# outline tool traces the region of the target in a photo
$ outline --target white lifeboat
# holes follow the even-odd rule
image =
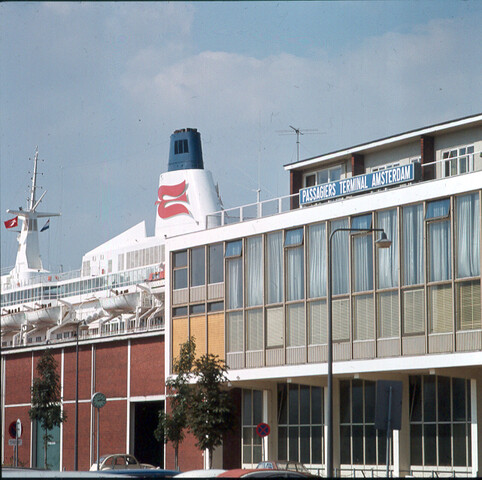
[[[134,311],[138,304],[138,298],[139,294],[135,292],[134,293],[130,293],[115,295],[115,294],[109,297],[99,298],[100,303],[105,312],[111,315],[114,314],[119,314],[126,313]]]
[[[59,322],[60,314],[60,306],[56,306],[52,307],[41,308],[25,312],[26,317],[29,324],[37,325],[42,324],[56,324]]]
[[[14,313],[8,313],[1,316],[1,325],[2,333],[6,333],[7,331],[18,330],[20,329],[22,325],[26,323],[26,319],[25,312],[16,312]]]

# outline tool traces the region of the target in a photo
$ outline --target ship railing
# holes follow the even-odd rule
[[[287,212],[300,208],[299,201],[299,193],[289,195],[275,198],[222,210],[206,215],[206,229],[210,229],[222,226],[241,223],[247,221],[271,216]],[[475,161],[482,156],[482,151],[472,151],[467,153],[458,155],[451,156],[427,163],[421,165],[424,181],[428,181],[455,176],[457,176],[480,170],[480,162]],[[347,196],[342,196],[324,201],[323,203],[340,201],[344,200]],[[399,183],[394,185],[385,187],[383,190],[400,187]],[[420,163],[419,159],[412,161],[412,163]],[[372,192],[368,191],[359,194]]]

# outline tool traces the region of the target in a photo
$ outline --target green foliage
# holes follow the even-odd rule
[[[179,357],[173,362],[173,370],[177,373],[176,377],[169,378],[166,384],[169,395],[170,413],[159,412],[159,424],[155,434],[159,440],[164,434],[164,442],[171,442],[175,450],[175,461],[177,469],[178,448],[184,437],[185,430],[189,429],[196,438],[198,447],[203,450],[209,449],[211,463],[214,449],[222,443],[223,435],[233,427],[234,417],[234,406],[226,386],[227,382],[227,368],[224,362],[216,355],[208,354],[195,359],[195,340],[193,336],[181,346]]]
[[[178,469],[178,453],[179,445],[184,439],[188,421],[188,410],[190,402],[191,389],[190,382],[192,369],[195,356],[195,343],[194,338],[190,338],[187,342],[182,345],[179,357],[174,361],[173,368],[177,375],[168,379],[166,383],[166,387],[170,408],[170,414],[161,410],[159,413],[159,422],[154,434],[157,440],[164,439],[164,443],[171,442],[175,451],[175,468]]]
[[[193,372],[196,383],[192,392],[189,413],[189,427],[197,441],[197,445],[201,450],[208,449],[210,454],[210,468],[211,466],[214,449],[221,444],[224,435],[234,427],[234,406],[229,392],[226,388],[227,380],[227,368],[224,361],[220,359],[218,355],[206,354],[195,360]]]
[[[47,468],[47,443],[51,437],[48,432],[66,420],[66,416],[61,407],[60,403],[61,399],[60,392],[60,378],[57,372],[57,363],[54,358],[50,349],[46,349],[43,353],[37,366],[37,371],[38,377],[34,378],[31,390],[31,397],[32,408],[28,411],[29,415],[32,420],[37,420],[45,431],[44,440],[44,467]]]

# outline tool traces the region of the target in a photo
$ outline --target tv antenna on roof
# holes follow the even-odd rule
[[[317,129],[304,129],[296,128],[291,125],[288,126],[293,130],[282,130],[276,131],[281,135],[291,135],[296,134],[297,154],[297,162],[299,162],[299,150],[300,144],[299,139],[300,135],[311,134],[320,134],[325,132],[320,132],[319,133]]]

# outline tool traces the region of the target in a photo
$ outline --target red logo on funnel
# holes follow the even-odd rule
[[[186,192],[187,190],[186,182],[184,181],[176,185],[161,185],[158,191],[158,196],[159,200],[154,203],[158,205],[158,215],[164,219],[172,217],[181,214],[190,214],[189,208],[177,202],[182,202],[189,204]],[[170,199],[166,199],[165,197],[171,197]]]

